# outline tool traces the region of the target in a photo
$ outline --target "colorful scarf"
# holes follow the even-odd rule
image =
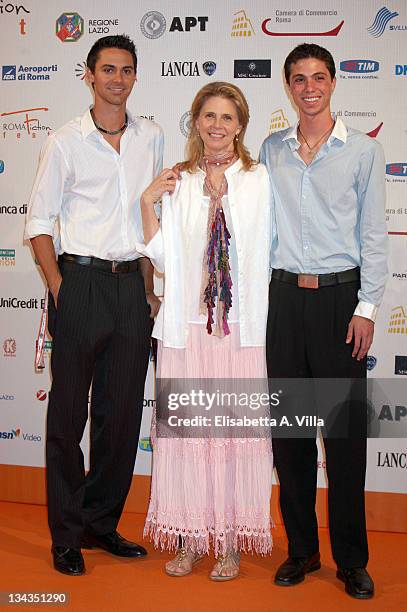
[[[200,304],[200,314],[207,314],[207,323],[206,327],[208,334],[213,334],[221,338],[230,333],[228,322],[228,314],[232,305],[232,281],[230,273],[229,256],[230,234],[227,228],[224,212],[222,206],[222,198],[227,191],[227,182],[224,176],[220,189],[216,191],[211,182],[207,173],[204,185],[210,197],[207,231],[207,247],[204,254]],[[216,305],[217,307],[216,325],[213,333],[214,318],[212,314]]]

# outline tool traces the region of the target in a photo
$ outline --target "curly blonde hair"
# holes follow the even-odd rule
[[[202,108],[209,98],[214,97],[221,97],[232,101],[235,105],[241,129],[237,138],[233,141],[236,154],[242,162],[244,170],[250,170],[257,162],[251,158],[250,154],[244,143],[244,139],[249,119],[249,110],[247,101],[241,90],[235,85],[225,82],[212,82],[199,90],[194,99],[191,107],[190,130],[186,147],[186,160],[180,164],[180,169],[185,170],[192,173],[196,171],[202,160],[204,152],[204,145],[196,127],[196,122],[201,112]]]

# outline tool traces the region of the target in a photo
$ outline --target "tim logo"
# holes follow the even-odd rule
[[[345,60],[340,63],[340,70],[346,72],[362,74],[377,72],[379,69],[379,62],[371,60]]]
[[[16,80],[16,66],[14,65],[6,65],[2,66],[2,80]]]
[[[391,163],[386,165],[386,174],[394,176],[407,177],[407,162],[404,163],[401,162],[397,163]]]
[[[396,12],[391,12],[386,7],[382,7],[377,13],[375,18],[371,26],[366,29],[373,37],[378,37],[382,36],[389,21],[400,14]]]

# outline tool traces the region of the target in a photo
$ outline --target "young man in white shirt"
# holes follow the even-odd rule
[[[48,327],[53,337],[51,366],[53,379],[48,409],[46,446],[48,511],[54,566],[59,572],[77,576],[86,572],[80,547],[98,547],[120,557],[141,557],[147,555],[144,548],[122,538],[116,530],[131,482],[138,442],[149,351],[150,327],[149,317],[156,314],[159,303],[152,290],[152,265],[136,251],[136,244],[143,242],[139,196],[162,168],[163,137],[159,126],[144,119],[132,118],[126,110],[126,102],[136,81],[137,59],[134,43],[126,36],[107,36],[95,42],[87,57],[87,77],[94,90],[94,106],[50,136],[45,142],[29,205],[25,235],[30,240],[49,287]],[[80,443],[88,416],[88,396],[91,385],[90,469],[86,477]],[[54,226],[59,219],[60,240],[53,244]]]
[[[299,121],[296,126],[271,135],[262,145],[260,160],[268,166],[274,195],[273,230],[271,253],[272,280],[270,286],[267,337],[267,359],[269,376],[275,378],[337,378],[353,380],[352,389],[359,387],[358,401],[350,401],[342,406],[342,414],[349,418],[346,435],[323,431],[329,486],[329,524],[333,556],[338,568],[337,577],[344,582],[347,593],[361,599],[373,597],[373,582],[366,570],[368,558],[364,500],[364,488],[366,465],[366,407],[363,388],[366,375],[366,356],[373,339],[375,316],[383,295],[387,273],[387,230],[385,220],[385,163],[382,148],[378,142],[332,118],[330,102],[336,83],[334,61],[330,52],[315,44],[301,44],[287,56],[284,67],[286,80],[293,101],[299,112]],[[277,571],[275,583],[282,586],[292,586],[304,580],[305,574],[321,568],[315,507],[317,472],[317,449],[314,437],[301,437],[300,431],[298,438],[285,439],[276,433],[273,439],[273,451],[280,482],[280,502],[289,542],[289,557]]]

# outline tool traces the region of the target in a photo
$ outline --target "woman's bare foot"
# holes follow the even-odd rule
[[[184,576],[192,572],[193,565],[202,559],[204,555],[199,555],[191,551],[189,551],[184,548],[179,548],[176,557],[172,560],[166,563],[165,568],[165,572],[169,575],[175,577],[179,577]]]
[[[224,581],[231,580],[237,577],[239,573],[240,559],[240,553],[236,552],[231,552],[226,554],[226,556],[218,555],[215,565],[210,575],[210,579],[217,581]]]

